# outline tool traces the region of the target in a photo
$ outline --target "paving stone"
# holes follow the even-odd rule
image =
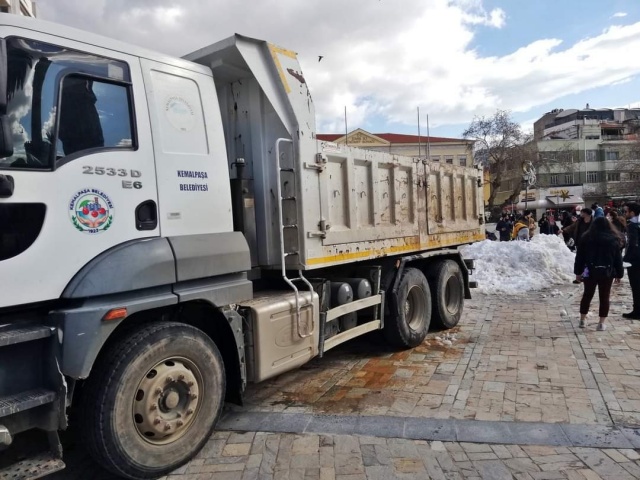
[[[512,480],[513,477],[510,471],[503,462],[499,461],[473,461],[474,465],[483,478],[495,480]]]

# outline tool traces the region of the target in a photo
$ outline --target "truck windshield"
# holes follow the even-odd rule
[[[68,146],[64,149],[62,144],[69,136],[64,124],[58,127],[60,116],[58,109],[60,93],[62,89],[62,99],[73,100],[66,102],[67,107],[63,107],[62,120],[76,116],[79,130],[84,134],[84,144],[73,150],[104,146],[104,139],[98,119],[99,115],[95,103],[92,78],[126,83],[130,82],[128,66],[121,62],[33,40],[13,37],[7,39],[7,110],[13,143],[13,156],[0,159],[0,169],[18,169],[45,170],[52,169],[56,157],[72,154]],[[88,108],[94,110],[93,123],[86,120]],[[84,75],[85,80],[79,79],[77,75]]]

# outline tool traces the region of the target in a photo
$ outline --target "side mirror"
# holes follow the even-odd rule
[[[5,158],[9,157],[13,155],[13,141],[9,119],[7,115],[2,115],[0,118],[0,158]]]

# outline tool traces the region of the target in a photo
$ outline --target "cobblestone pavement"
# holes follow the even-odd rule
[[[527,446],[447,442],[341,435],[306,435],[267,433],[242,433],[220,432],[215,434],[197,458],[161,480],[247,480],[252,479],[295,480],[299,479],[330,480],[374,480],[409,479],[460,480],[464,479],[517,480],[567,479],[572,480],[631,480],[640,478],[640,455],[635,449],[603,449],[572,447]],[[80,459],[71,464],[65,472],[54,477],[61,479],[80,478],[98,480],[110,480],[115,478]]]
[[[622,319],[620,315],[631,308],[629,285],[623,283],[614,287],[608,331],[596,333],[597,313],[597,298],[592,304],[590,323],[585,330],[577,328],[578,306],[583,286],[568,285],[542,293],[537,292],[524,296],[502,296],[474,295],[474,299],[466,303],[464,316],[459,326],[449,332],[456,336],[450,347],[442,339],[443,333],[432,332],[424,344],[412,350],[392,351],[374,334],[341,346],[295,371],[250,387],[244,411],[261,411],[402,416],[508,421],[559,422],[577,424],[609,424],[640,425],[640,322]]]
[[[592,305],[593,316],[587,329],[576,328],[581,286],[565,285],[558,290],[519,296],[476,295],[466,303],[462,322],[451,332],[432,332],[424,344],[410,351],[391,351],[375,333],[341,346],[297,370],[249,388],[244,408],[229,406],[226,418],[240,420],[236,428],[230,420],[220,426],[233,431],[218,431],[197,458],[164,480],[283,479],[390,479],[394,478],[445,479],[640,479],[640,397],[640,323],[621,319],[620,314],[631,307],[628,283],[614,287],[608,330],[597,333],[597,298]],[[89,479],[104,480],[115,478],[95,467],[81,450],[70,447],[66,454],[68,469],[50,478],[54,480]],[[356,426],[366,422],[378,424],[380,434],[363,434]],[[411,438],[407,426],[424,432]],[[479,434],[461,432],[471,425]],[[513,430],[520,432],[514,437],[500,433]],[[449,437],[441,433],[448,428],[454,433]],[[306,427],[317,418],[315,430]],[[608,444],[607,435],[619,435]],[[270,421],[254,422],[260,416]],[[478,438],[466,444],[463,438]],[[553,436],[562,431],[562,439]]]

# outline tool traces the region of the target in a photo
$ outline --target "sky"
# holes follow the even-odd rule
[[[636,0],[322,0],[225,0],[37,0],[37,17],[95,32],[176,56],[183,55],[237,33],[268,41],[296,52],[315,103],[318,133],[344,133],[345,106],[349,131],[359,127],[373,133],[404,133],[425,135],[428,121],[431,136],[460,137],[473,118],[492,115],[497,109],[508,110],[525,131],[532,129],[533,121],[554,108],[614,108],[640,105],[640,2]]]

